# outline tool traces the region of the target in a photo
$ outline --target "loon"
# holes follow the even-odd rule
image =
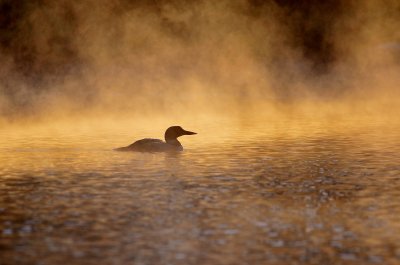
[[[177,139],[179,137],[185,135],[193,135],[198,133],[184,130],[181,126],[172,126],[167,129],[165,133],[165,142],[159,139],[155,139],[147,138],[136,141],[130,145],[125,147],[117,148],[113,150],[120,151],[129,151],[150,152],[158,152],[179,151],[183,151],[183,148],[181,144]]]

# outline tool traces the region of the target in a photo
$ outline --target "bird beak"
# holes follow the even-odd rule
[[[197,134],[197,133],[189,131],[184,130],[183,134],[184,132],[184,135],[193,135]]]

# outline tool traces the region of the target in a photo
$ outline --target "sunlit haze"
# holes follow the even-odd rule
[[[58,264],[80,265],[119,264],[149,265],[340,264],[400,264],[400,0],[353,0],[301,1],[289,0],[201,0],[197,1],[179,0],[84,0],[0,0],[0,265],[29,264],[51,265]]]

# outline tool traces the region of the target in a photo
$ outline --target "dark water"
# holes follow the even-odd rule
[[[254,127],[244,124],[211,131],[212,127],[186,128],[200,132],[197,136],[181,138],[187,150],[178,154],[150,154],[113,152],[109,149],[129,143],[141,134],[97,132],[95,136],[86,133],[40,134],[0,132],[0,264],[281,264],[400,264],[400,126],[375,124],[356,128],[348,124],[337,127],[305,123],[299,127],[282,123],[271,128],[271,124]]]

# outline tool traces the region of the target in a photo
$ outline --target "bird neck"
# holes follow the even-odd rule
[[[182,146],[181,143],[176,139],[178,138],[167,138],[165,139],[166,143],[176,146]]]

